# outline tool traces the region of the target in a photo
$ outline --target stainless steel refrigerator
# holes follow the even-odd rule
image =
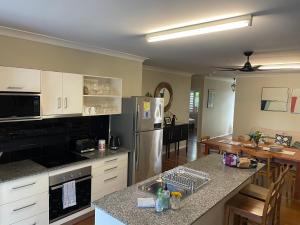
[[[128,174],[128,185],[130,185],[146,179],[162,172],[162,151],[163,147],[162,143],[163,139],[163,121],[164,103],[162,98],[138,97],[122,98],[122,115],[115,115],[111,117],[111,135],[115,135],[120,137],[121,146],[129,149]]]

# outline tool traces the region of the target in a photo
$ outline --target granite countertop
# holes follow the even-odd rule
[[[206,213],[210,209],[232,192],[247,181],[254,174],[265,165],[261,164],[258,165],[257,169],[243,169],[233,168],[223,165],[221,158],[222,156],[216,154],[212,154],[197,160],[189,163],[183,166],[209,173],[210,179],[209,183],[192,195],[183,200],[183,207],[178,211],[169,210],[160,214],[156,213],[154,209],[145,209],[137,208],[137,197],[147,197],[152,196],[148,193],[142,192],[137,188],[142,184],[154,179],[151,178],[122,190],[109,195],[103,198],[98,200],[93,203],[96,208],[104,211],[125,224],[132,225],[148,224],[155,225],[169,224],[178,225],[190,225]]]
[[[102,152],[96,151],[79,155],[83,156],[88,158],[85,160],[80,161],[55,167],[49,168],[47,168],[31,160],[25,160],[4,164],[0,164],[0,184],[6,182],[17,179],[25,177],[39,174],[57,170],[65,168],[72,166],[90,162],[97,160],[102,159],[116,155],[121,154],[127,153],[128,149],[123,148],[119,148],[119,150],[117,151],[113,151],[108,149],[104,152]]]
[[[31,160],[21,160],[23,161],[19,161],[0,165],[0,183],[1,183],[21,178],[29,176],[43,173],[49,171],[44,167],[39,164],[34,162]]]
[[[91,160],[96,160],[105,158],[118,155],[121,154],[129,152],[129,150],[125,148],[121,148],[121,147],[116,151],[115,151],[107,149],[107,150],[103,152],[97,151],[81,154],[79,155],[89,158]]]

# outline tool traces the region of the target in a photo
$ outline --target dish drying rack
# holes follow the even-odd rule
[[[194,192],[199,190],[205,184],[210,181],[208,173],[191,169],[186,167],[180,166],[178,167],[170,170],[163,173],[161,178],[165,183],[169,183],[170,184],[175,185],[188,191]]]

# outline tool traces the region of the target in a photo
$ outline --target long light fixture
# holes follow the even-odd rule
[[[148,34],[146,36],[147,41],[150,42],[154,42],[167,40],[186,37],[191,36],[216,32],[241,28],[249,26],[253,25],[252,24],[252,15],[247,15],[243,16],[235,17],[230,18],[197,24],[182,27],[166,30]]]
[[[285,64],[275,64],[263,65],[258,68],[261,70],[282,70],[287,69],[285,70],[292,69],[300,69],[300,63],[287,63]]]

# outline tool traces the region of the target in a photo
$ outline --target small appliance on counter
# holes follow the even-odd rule
[[[81,139],[76,141],[76,151],[82,154],[82,153],[91,152],[95,150],[95,141],[91,139]]]
[[[120,146],[120,138],[117,136],[112,136],[110,137],[109,148],[112,150],[118,150]]]

